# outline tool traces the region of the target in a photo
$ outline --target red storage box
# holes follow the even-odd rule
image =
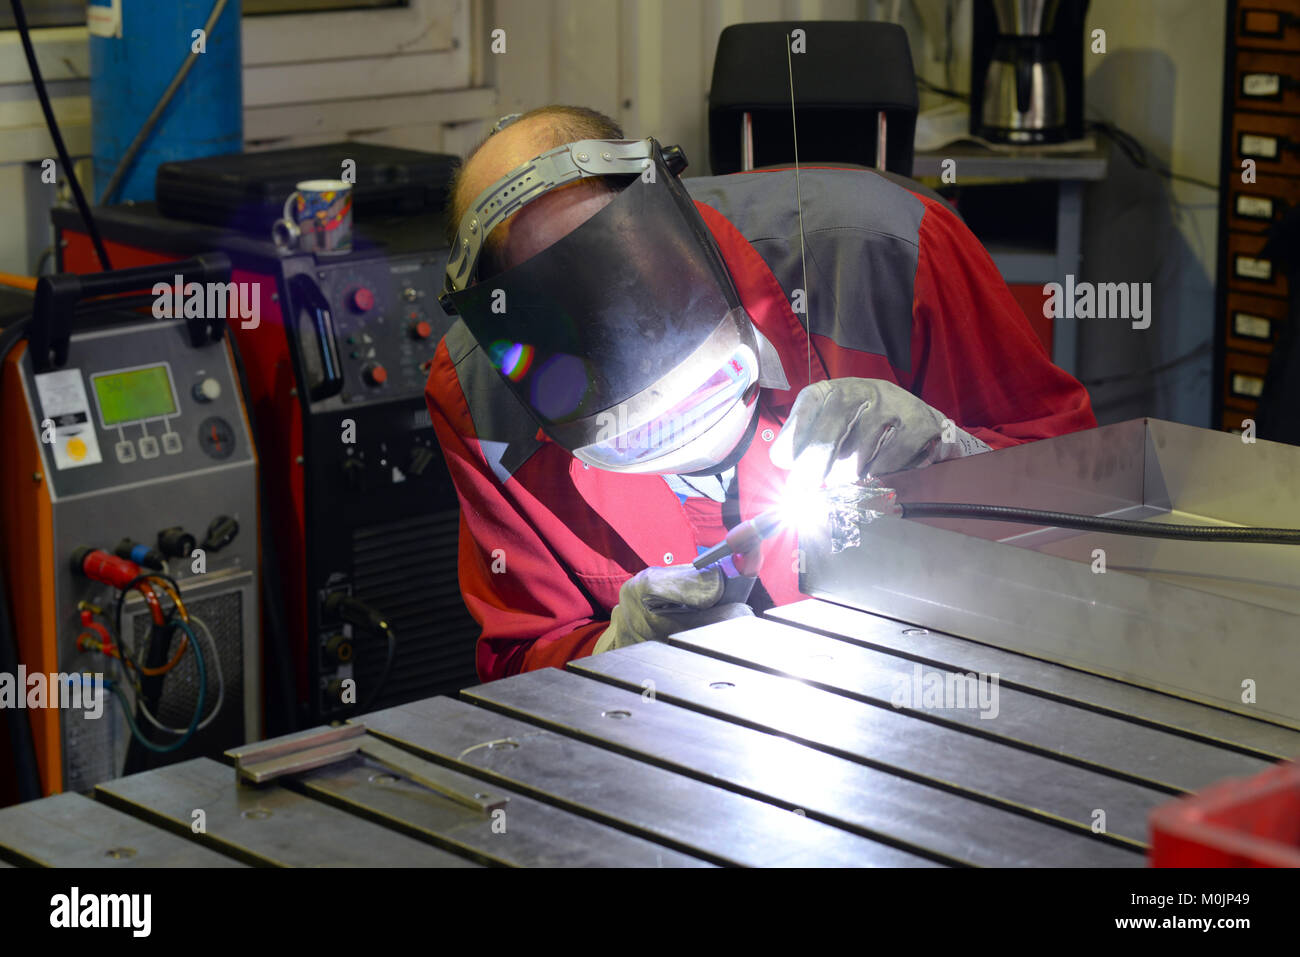
[[[1200,793],[1157,807],[1150,815],[1151,834],[1150,865],[1156,867],[1300,867],[1300,764],[1285,762],[1254,777],[1224,781]]]

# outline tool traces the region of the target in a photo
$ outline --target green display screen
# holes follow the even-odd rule
[[[169,372],[165,364],[122,372],[91,377],[99,406],[103,425],[108,426],[174,414],[176,410]]]

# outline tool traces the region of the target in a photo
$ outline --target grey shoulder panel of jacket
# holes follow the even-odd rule
[[[754,247],[788,295],[805,288],[804,266],[807,261],[806,298],[813,334],[825,336],[844,348],[883,356],[899,371],[911,370],[912,308],[924,203],[905,189],[869,170],[801,169],[798,185],[792,168],[724,176],[689,178],[682,181],[694,199],[711,205],[725,216]],[[795,198],[802,195],[804,247],[801,254],[799,206]]]

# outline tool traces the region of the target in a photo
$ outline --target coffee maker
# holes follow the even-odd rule
[[[1085,17],[1089,0],[974,0],[973,21],[970,133],[992,142],[1029,145],[1060,143],[1083,137],[1083,58],[1085,46]]]

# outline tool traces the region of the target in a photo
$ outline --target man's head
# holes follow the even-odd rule
[[[691,472],[721,465],[752,431],[758,375],[757,339],[722,258],[699,211],[679,180],[681,151],[663,148],[652,138],[628,142],[610,119],[578,107],[545,107],[502,125],[470,154],[454,182],[450,206],[451,246],[443,308],[458,314],[514,394],[555,442],[589,465],[622,472]]]
[[[555,147],[585,139],[623,139],[623,131],[612,119],[598,112],[581,107],[553,105],[531,110],[478,144],[458,170],[452,184],[447,225],[449,244],[455,245],[456,232],[467,209],[484,190],[516,168]],[[521,263],[582,224],[611,200],[624,181],[610,182],[608,177],[595,177],[578,181],[545,194],[496,227],[485,241],[478,274],[483,278]]]

